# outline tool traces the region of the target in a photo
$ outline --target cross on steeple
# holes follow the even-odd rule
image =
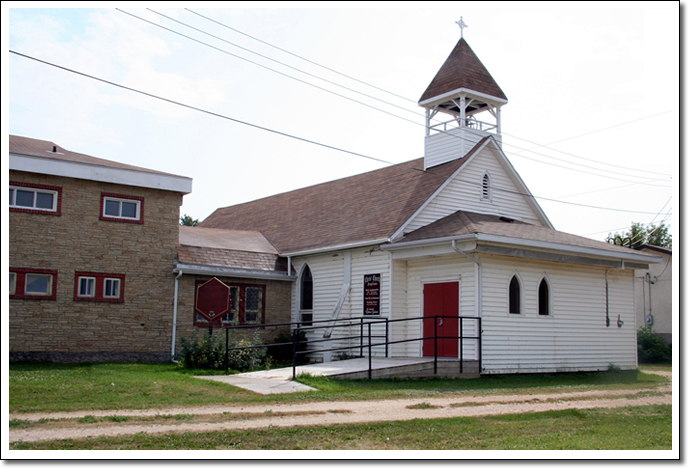
[[[463,20],[463,18],[461,15],[460,20],[461,21],[454,22],[460,27],[461,31],[461,38],[463,38],[463,29],[467,27],[468,27]]]

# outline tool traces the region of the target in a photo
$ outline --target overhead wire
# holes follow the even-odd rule
[[[303,60],[332,72],[353,80],[381,91],[406,100],[415,104],[415,101],[375,86],[363,81],[329,68],[296,54],[238,30],[218,21],[189,9],[185,7],[185,10],[209,21],[236,32],[275,49]],[[595,160],[576,155],[552,148],[547,145],[540,144],[512,135],[502,132],[502,134],[534,144],[540,147],[542,147],[578,158],[594,162],[598,164],[646,173],[669,176],[669,174],[658,173],[641,169],[636,169]],[[606,129],[612,128],[659,115],[670,112],[670,110],[650,116],[646,116],[642,118],[608,127]],[[598,130],[560,140],[558,142],[578,137],[597,132],[602,130]],[[529,148],[520,150],[532,152]],[[602,169],[593,168],[597,171]],[[547,157],[547,155],[541,155]]]
[[[297,81],[370,108],[401,119],[419,126],[426,127],[422,123],[413,121],[404,117],[392,113],[340,94],[278,71],[227,51],[168,28],[118,8],[116,10],[147,23],[198,43],[261,67]],[[550,165],[591,175],[627,182],[635,182],[628,180],[601,174],[597,174],[582,170],[559,165],[517,154],[509,153],[511,155]],[[624,174],[616,172],[592,167],[563,160],[526,149],[507,143],[504,144],[511,146],[524,151],[528,151],[543,157],[549,158],[565,162],[569,164],[577,165],[599,171],[605,171],[614,174],[630,177],[640,178],[642,177],[629,174]],[[236,46],[236,45],[223,39],[165,15],[149,9],[152,12],[195,30]],[[664,181],[664,179],[659,179],[643,178],[645,182],[639,182],[646,185],[655,186],[652,182]],[[441,132],[457,138],[459,137],[449,132]],[[285,65],[300,72],[302,71],[290,66]],[[266,58],[268,58],[260,54],[256,54]],[[244,50],[248,49],[238,46]],[[277,63],[284,64],[281,62],[276,61]],[[324,80],[330,83],[332,81]],[[392,104],[388,104],[398,107]]]
[[[189,12],[214,23],[243,35],[268,46],[322,68],[336,74],[383,92],[410,102],[416,104],[416,101],[389,91],[371,84],[318,63],[267,42],[243,32],[235,28],[233,28],[223,23],[203,15],[187,8],[184,9]]]
[[[409,169],[426,173],[426,171],[406,165],[405,163],[395,163],[367,155],[343,149],[308,139],[247,122],[167,98],[166,98],[100,78],[24,54],[13,50],[9,50],[10,53],[25,58],[66,71],[116,87],[143,95],[185,108],[238,123],[275,134],[345,153],[390,165],[401,165]],[[532,194],[494,187],[493,190],[495,190],[553,202],[584,207],[611,211],[642,214],[655,214],[655,212],[647,212],[604,207],[567,202],[533,195]],[[430,174],[448,179],[451,177],[429,172]],[[481,183],[474,183],[466,181],[466,183],[477,186],[481,186]]]
[[[232,53],[224,49],[212,45],[197,39],[138,16],[120,9],[116,7],[116,10],[144,22],[195,42],[223,53],[242,60],[296,81],[316,88],[326,92],[364,106],[409,122],[415,124],[419,124],[416,122],[363,102],[341,94],[287,74],[246,58]]]
[[[133,14],[117,8],[116,10],[142,21],[157,27],[229,55],[235,57],[297,81],[370,108],[401,119],[419,126],[426,127],[422,123],[416,122],[376,107],[329,90],[278,71],[209,44],[174,30],[155,23],[151,21]],[[515,156],[550,165],[591,175],[627,182],[634,182],[628,180],[601,174],[592,173],[578,169],[547,162],[521,155],[511,154]],[[641,177],[592,167],[567,161],[562,161],[570,164],[578,165],[599,171],[603,171],[627,177]],[[176,20],[160,13],[150,10],[152,12],[193,29],[213,37],[218,37],[199,29]],[[506,143],[508,145],[524,151],[529,151],[543,157],[561,160],[560,158],[556,158],[522,148]],[[657,186],[651,182],[663,181],[663,179],[655,179],[645,178],[643,184],[653,186]],[[441,132],[454,137],[458,138],[458,136],[448,132]],[[300,71],[291,66],[290,68]]]

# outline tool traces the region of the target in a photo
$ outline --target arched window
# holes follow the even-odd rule
[[[303,270],[301,275],[300,294],[300,321],[307,325],[312,324],[313,316],[313,280],[310,268],[307,264]]]
[[[538,309],[539,315],[545,316],[550,314],[550,295],[549,286],[545,278],[543,278],[540,283],[538,291]]]
[[[490,177],[488,173],[485,173],[482,180],[482,189],[481,198],[484,200],[491,200],[492,191],[491,190],[491,181]]]
[[[521,314],[521,286],[519,280],[515,274],[510,281],[509,290],[509,314]]]

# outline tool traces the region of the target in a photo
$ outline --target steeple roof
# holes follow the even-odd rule
[[[462,88],[504,100],[508,99],[465,40],[461,38],[421,97],[419,103],[447,94]]]

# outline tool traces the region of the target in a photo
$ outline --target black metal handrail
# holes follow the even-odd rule
[[[410,342],[430,340],[434,340],[434,374],[437,375],[438,363],[438,354],[437,349],[438,339],[455,339],[459,340],[459,372],[463,374],[463,344],[465,339],[473,340],[477,340],[478,344],[478,369],[482,369],[482,326],[480,317],[454,316],[425,316],[390,320],[385,318],[386,330],[385,343],[372,344],[372,338],[381,336],[371,335],[371,329],[372,323],[368,323],[368,346],[364,346],[368,348],[368,378],[372,379],[372,348],[375,346],[385,346],[385,357],[388,357],[388,353],[389,345]],[[431,318],[434,322],[434,332],[433,336],[393,341],[389,341],[389,324],[398,322],[419,321],[430,320]],[[298,356],[316,353],[347,350],[360,348],[362,353],[364,339],[363,332],[361,334],[361,345],[345,347],[301,351],[297,351],[297,347],[299,343],[298,333],[298,329],[294,329],[292,334],[293,342],[293,353],[292,378],[296,379],[296,364]],[[438,319],[459,319],[459,336],[438,336],[437,332],[438,324]],[[477,336],[463,336],[463,324],[464,320],[475,320],[477,323]],[[310,341],[315,342],[332,341],[326,340]],[[330,328],[328,327],[318,327],[321,328]]]
[[[385,346],[385,357],[389,356],[389,345],[420,341],[433,340],[434,346],[434,374],[437,374],[438,362],[438,340],[458,339],[459,361],[459,372],[463,374],[463,348],[464,340],[477,340],[478,360],[478,369],[482,369],[482,325],[480,317],[456,316],[432,316],[397,319],[392,320],[380,317],[362,317],[309,321],[309,325],[305,326],[300,322],[294,322],[273,324],[241,325],[233,327],[226,327],[225,358],[225,371],[228,372],[229,358],[229,351],[234,350],[264,348],[287,345],[288,343],[263,344],[229,348],[229,330],[277,327],[290,327],[292,331],[292,377],[296,379],[296,368],[299,357],[311,354],[338,351],[346,351],[356,349],[360,351],[359,357],[364,357],[364,349],[367,348],[368,364],[368,377],[372,379],[372,361],[373,347]],[[358,339],[359,343],[354,346],[342,346],[311,350],[299,351],[298,348],[301,343],[300,332],[310,332],[323,329],[351,328],[360,326],[360,331],[356,334],[346,335],[306,341],[310,344]],[[390,324],[405,322],[418,321],[422,323],[426,320],[434,320],[434,331],[433,336],[422,336],[418,338],[390,341],[389,336]],[[438,336],[438,323],[439,319],[450,319],[459,320],[459,336]],[[465,336],[463,332],[464,320],[476,320],[476,336]],[[385,331],[383,335],[372,333],[372,326],[384,323]],[[382,342],[374,343],[373,339],[385,338]]]

